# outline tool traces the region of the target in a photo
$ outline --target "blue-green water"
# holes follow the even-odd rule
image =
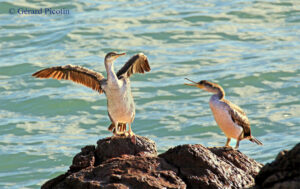
[[[42,183],[66,171],[71,163],[73,156],[85,145],[95,144],[98,139],[112,135],[106,129],[110,123],[106,110],[106,100],[104,95],[100,95],[90,89],[67,81],[43,80],[32,78],[31,73],[46,67],[69,64],[81,65],[105,74],[103,58],[109,51],[127,52],[128,56],[117,59],[116,68],[120,68],[126,60],[135,53],[142,52],[148,56],[152,68],[151,72],[144,75],[133,75],[132,80],[132,89],[137,108],[133,129],[135,133],[153,139],[157,144],[159,153],[178,144],[199,143],[208,146],[220,146],[225,144],[226,138],[213,120],[208,103],[210,94],[199,89],[183,85],[185,76],[197,81],[204,79],[219,83],[226,89],[228,99],[241,106],[247,113],[252,125],[252,133],[263,142],[265,146],[258,146],[248,141],[241,141],[240,151],[257,160],[264,163],[271,161],[280,150],[291,148],[300,141],[300,104],[299,100],[300,68],[300,41],[299,37],[300,25],[300,1],[242,0],[225,1],[215,0],[197,2],[193,1],[107,1],[99,2],[79,0],[74,2],[64,1],[0,0],[0,165],[0,188],[39,188]],[[70,14],[58,15],[26,15],[17,13],[19,8],[35,9],[46,8],[58,9],[63,8],[69,10]],[[13,14],[9,14],[12,8],[17,11]]]

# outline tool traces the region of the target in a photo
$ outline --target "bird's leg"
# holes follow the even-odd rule
[[[115,122],[114,125],[115,125],[115,129],[114,136],[119,136],[117,135],[123,134],[119,131],[119,127],[118,122]]]
[[[123,123],[119,123],[118,127],[118,131],[121,133],[123,129]]]
[[[131,128],[131,123],[128,123],[129,128],[128,132],[130,137],[133,136],[134,136],[134,134]]]
[[[124,128],[123,131],[126,132],[127,130],[127,126],[128,125],[124,124]]]
[[[240,139],[238,137],[235,148],[237,150],[239,146]]]
[[[244,134],[243,131],[237,139],[236,145],[235,147],[236,151],[238,149],[240,140],[242,140],[243,134]]]
[[[124,126],[122,127],[122,131],[125,135],[126,131],[126,123],[125,123],[121,126]]]
[[[123,130],[126,137],[130,137],[131,136],[129,132],[128,130],[127,132],[127,126],[128,125],[124,124]],[[129,122],[128,124],[130,125]]]
[[[231,140],[231,138],[227,138],[227,140],[225,146],[225,147],[229,147],[229,144]]]

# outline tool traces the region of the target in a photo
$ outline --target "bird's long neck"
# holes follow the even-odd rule
[[[113,62],[105,61],[105,66],[107,74],[107,80],[110,82],[117,82],[118,79],[114,71],[114,66]]]
[[[225,92],[221,86],[215,86],[206,90],[209,90],[207,91],[214,93],[214,97],[215,96],[220,100],[222,100],[225,96]]]
[[[222,100],[225,96],[225,92],[221,86],[219,89],[218,87],[218,93],[217,94],[220,100]]]

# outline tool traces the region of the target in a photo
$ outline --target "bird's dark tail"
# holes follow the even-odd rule
[[[250,139],[249,138],[250,141],[255,143],[259,145],[263,145],[263,143],[254,137],[252,135]]]
[[[115,126],[112,122],[111,124],[108,128],[108,131],[114,131],[112,130],[116,127]]]

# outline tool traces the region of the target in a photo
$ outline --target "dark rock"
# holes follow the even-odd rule
[[[81,152],[74,156],[76,157],[73,158],[73,162],[71,166],[70,165],[70,170],[71,172],[75,172],[88,167],[94,166],[95,162],[95,147],[94,145],[90,145],[81,149]]]
[[[59,183],[63,182],[66,177],[70,175],[70,173],[68,172],[64,173],[66,174],[62,174],[48,181],[41,186],[41,189],[50,189],[56,187]]]
[[[75,155],[75,156],[73,159],[72,165],[71,165],[69,170],[64,174],[60,175],[55,178],[50,180],[43,184],[41,188],[44,189],[52,188],[63,181],[67,177],[71,174],[85,168],[89,167],[93,167],[95,163],[95,146],[93,145],[89,145],[82,148],[81,147],[81,152]]]
[[[251,175],[253,178],[258,174],[260,170],[263,166],[263,164],[257,162],[253,159],[250,158],[244,154],[237,150],[231,149],[233,148],[219,147],[211,147],[213,148],[208,148],[208,149],[224,161],[229,164],[231,164],[236,167],[242,170],[247,174]]]
[[[201,145],[182,145],[170,149],[166,152],[158,156],[165,159],[171,164],[179,169],[179,175],[186,183],[188,188],[244,188],[249,187],[254,184],[254,177],[262,165],[253,160],[248,158],[240,152],[229,148],[214,148],[208,149]],[[250,170],[246,170],[247,166]]]
[[[116,137],[111,137],[99,140],[97,143],[98,145],[96,149],[96,154],[99,159],[99,163],[108,159],[116,157],[119,157],[123,155],[150,155],[157,156],[157,153],[156,146],[155,142],[145,137],[140,136],[136,135],[136,141],[134,144],[131,139],[132,138],[124,137],[120,137],[114,138]]]
[[[277,189],[281,188],[288,189],[296,189],[300,188],[300,143],[298,143],[294,148],[289,151],[285,150],[279,153],[274,161],[271,163],[266,164],[261,170],[259,174],[256,176],[255,180],[256,184],[256,188],[272,188]]]
[[[130,138],[122,137],[111,137],[99,140],[97,148],[93,145],[82,148],[80,153],[79,153],[73,158],[73,162],[68,172],[46,182],[42,187],[43,189],[52,188],[128,188],[128,185],[135,183],[138,188],[143,185],[147,188],[158,188],[162,187],[173,188],[181,188],[185,186],[181,179],[176,176],[176,169],[170,165],[169,165],[162,159],[157,157],[156,144],[152,141],[144,137],[136,136],[134,144]],[[119,177],[116,173],[122,168],[118,167],[113,168],[113,166],[118,166],[124,164],[122,173],[127,170],[126,166],[134,166],[131,170],[137,170],[127,174],[129,181],[127,184],[125,180],[117,181]],[[153,162],[150,161],[147,163],[143,157],[149,157],[151,156],[157,159],[158,163],[152,167],[149,165]],[[148,177],[144,176],[148,173],[140,174],[142,169],[143,171],[148,170],[142,166],[144,164],[149,166],[150,171]],[[141,160],[129,160],[128,157],[135,158],[142,158]],[[88,175],[89,171],[94,174],[101,177],[91,177],[94,175]],[[144,161],[146,162],[136,164],[132,162],[141,162]],[[117,161],[121,161],[123,163],[116,163]],[[110,161],[114,162],[115,159],[115,163],[109,163]],[[113,182],[114,178],[117,182]],[[109,162],[102,162],[106,160]],[[120,178],[123,178],[122,174]],[[171,179],[168,181],[165,179]],[[161,182],[161,185],[157,184]],[[138,167],[140,167],[140,172]]]
[[[89,168],[82,170],[67,177],[60,185],[64,188],[80,189],[85,188],[135,188],[144,189],[177,188],[186,188],[185,183],[176,175],[177,169],[173,167],[167,163],[163,159],[156,157],[149,157],[128,156],[124,157],[114,158],[104,162],[100,165],[94,168]]]
[[[130,138],[120,137],[106,138],[98,141],[96,146],[87,146],[81,149],[81,152],[76,155],[70,168],[66,173],[46,182],[42,187],[44,189],[52,188],[56,189],[80,188],[125,189],[133,189],[138,188],[140,189],[179,188],[244,188],[253,185],[255,176],[262,165],[244,155],[240,152],[229,148],[206,148],[201,145],[184,145],[173,148],[162,154],[157,157],[156,146],[154,142],[144,137],[137,136],[134,143]]]

